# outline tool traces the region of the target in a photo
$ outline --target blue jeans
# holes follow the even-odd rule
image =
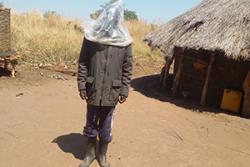
[[[87,105],[87,108],[86,125],[84,128],[84,135],[88,137],[89,138],[97,138],[98,135],[101,141],[110,143],[112,140],[112,127],[115,107],[111,107],[97,106]]]

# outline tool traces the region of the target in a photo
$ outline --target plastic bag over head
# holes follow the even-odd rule
[[[110,2],[103,6],[103,8],[99,16],[96,20],[92,20],[92,23],[86,27],[85,34],[85,38],[91,41],[96,42],[103,44],[118,46],[124,47],[130,45],[133,41],[133,40],[129,33],[127,28],[124,24],[124,8],[122,0],[111,0]]]

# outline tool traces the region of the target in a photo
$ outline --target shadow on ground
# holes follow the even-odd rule
[[[87,142],[87,138],[81,134],[78,134],[75,133],[71,134],[60,136],[53,140],[52,143],[56,143],[62,151],[66,153],[70,153],[74,155],[74,157],[80,160],[83,160],[86,150]]]
[[[184,108],[197,112],[201,112],[220,113],[224,113],[232,115],[232,113],[218,109],[209,107],[204,107],[200,106],[197,102],[190,100],[182,98],[177,98],[173,97],[170,93],[165,90],[162,89],[160,85],[160,75],[153,75],[149,76],[145,76],[140,78],[134,78],[131,84],[132,88],[134,88],[135,91],[139,92],[147,97],[156,99],[164,102],[168,102],[180,107]]]
[[[11,72],[1,67],[0,68],[0,77],[7,76],[11,76]]]

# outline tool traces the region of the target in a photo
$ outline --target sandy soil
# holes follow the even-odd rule
[[[149,76],[134,79],[130,93],[130,97],[126,104],[117,106],[114,130],[114,140],[110,147],[109,153],[109,157],[112,167],[164,167],[168,166],[175,167],[249,167],[250,161],[250,120],[245,119],[221,113],[214,113],[213,109],[204,109],[195,106],[183,101],[164,96],[157,88],[157,76]],[[56,73],[44,71],[40,72],[38,71],[30,72],[22,71],[16,79],[0,77],[0,167],[25,167],[29,166],[40,167],[78,167],[84,153],[86,140],[81,134],[84,124],[86,103],[80,100],[77,90],[75,77],[67,76]],[[96,162],[91,166],[98,167]]]

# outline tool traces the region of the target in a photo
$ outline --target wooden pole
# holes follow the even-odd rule
[[[184,54],[182,51],[181,55],[178,65],[179,65],[178,68],[174,81],[173,88],[172,87],[172,92],[174,96],[177,96],[178,92],[179,85],[181,77],[181,75],[183,67]]]
[[[169,75],[169,71],[174,58],[173,59],[173,55],[170,59],[170,57],[167,58],[166,63],[164,67],[164,71],[162,83],[162,88],[165,89],[166,87],[167,82],[167,78]]]
[[[201,98],[200,105],[204,106],[205,104],[206,106],[207,95],[208,87],[211,75],[212,69],[215,59],[215,54],[213,53],[212,52],[209,64],[207,71],[205,82],[204,84]]]
[[[243,88],[244,90],[244,97],[242,111],[242,116],[249,118],[248,117],[250,118],[250,71],[249,71],[244,82]]]

